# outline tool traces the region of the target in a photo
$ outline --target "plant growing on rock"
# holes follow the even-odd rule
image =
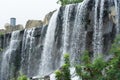
[[[63,6],[69,4],[82,2],[84,0],[58,0],[57,3],[62,5]]]
[[[83,79],[81,80],[98,80],[100,76],[101,78],[102,76],[102,71],[103,69],[106,65],[106,63],[101,57],[96,59],[93,63],[91,62],[88,51],[85,51],[83,56],[82,57],[82,63],[77,65],[76,66],[76,71],[78,75]]]
[[[97,58],[93,61],[91,61],[88,51],[85,51],[81,59],[82,61],[82,63],[75,66],[76,68],[77,75],[79,75],[82,79],[83,80],[120,80],[120,35],[118,35],[115,40],[109,53],[112,53],[113,57],[114,58],[109,59],[109,61],[105,61],[103,57],[101,57],[101,56]],[[56,80],[70,80],[70,69],[69,71],[70,64],[69,55],[67,54],[65,54],[64,59],[65,64],[61,67],[61,70],[57,71],[56,72]]]
[[[69,54],[65,54],[64,57],[64,63],[60,70],[58,70],[55,72],[56,76],[56,80],[71,80],[70,72],[69,68],[70,66]]]
[[[20,71],[20,76],[18,76],[17,80],[28,80],[27,77],[28,76],[23,75]]]
[[[110,49],[110,53],[112,53],[113,57],[111,60],[107,61],[106,61],[101,57],[100,57],[96,59],[92,62],[91,63],[90,58],[88,54],[89,53],[85,53],[82,58],[83,61],[84,62],[76,66],[76,71],[78,75],[83,79],[81,80],[120,80],[120,35],[118,35],[115,40],[113,45],[112,46],[111,51]]]
[[[115,40],[110,51],[110,52],[113,56],[113,58],[109,61],[108,65],[109,63],[109,66],[107,70],[106,71],[106,76],[107,74],[106,79],[109,80],[120,80],[120,34],[118,35],[117,35]]]
[[[56,70],[55,72],[56,76],[55,75],[56,79],[57,80],[62,80],[62,72],[60,70]]]

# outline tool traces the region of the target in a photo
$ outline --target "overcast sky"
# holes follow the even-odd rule
[[[6,24],[4,23],[11,23],[9,22],[11,17],[15,17],[17,20],[17,24],[21,24],[25,25],[26,21],[29,19],[42,20],[47,13],[56,9],[61,5],[56,4],[57,0],[0,0],[0,28],[4,28],[2,27]]]

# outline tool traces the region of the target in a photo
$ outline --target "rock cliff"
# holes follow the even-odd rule
[[[119,26],[120,18],[119,13],[120,13],[118,9],[120,9],[119,1],[109,0],[85,0],[81,3],[77,4],[72,4],[60,7],[52,16],[50,20],[49,25],[42,25],[40,26],[39,20],[38,23],[39,25],[36,25],[35,28],[27,29],[20,31],[15,31],[11,33],[3,35],[0,36],[0,46],[3,50],[0,55],[1,58],[0,63],[0,70],[1,68],[0,76],[0,80],[9,80],[19,75],[19,71],[26,75],[28,76],[26,77],[31,77],[35,76],[42,77],[51,73],[55,70],[61,67],[61,66],[64,62],[63,61],[63,57],[64,53],[69,53],[70,57],[70,60],[71,64],[76,63],[76,64],[81,62],[80,58],[84,51],[87,49],[91,57],[91,59],[93,59],[100,55],[104,55],[104,57],[106,57],[115,37],[120,31],[119,32],[120,27]],[[46,23],[49,21],[45,22]]]
[[[28,28],[39,27],[43,25],[43,22],[40,20],[28,20],[26,23],[25,29],[26,28]]]

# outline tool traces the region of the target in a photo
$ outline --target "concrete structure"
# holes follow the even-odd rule
[[[10,24],[11,26],[15,26],[16,24],[16,18],[10,18]]]

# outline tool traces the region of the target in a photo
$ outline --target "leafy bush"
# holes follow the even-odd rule
[[[103,57],[101,57],[101,56],[97,58],[92,62],[90,59],[88,51],[85,51],[84,54],[81,59],[82,61],[82,63],[75,66],[76,67],[76,71],[78,75],[79,76],[83,79],[81,80],[120,80],[120,35],[118,35],[115,40],[110,51],[111,54],[112,52],[113,58],[108,61],[105,61]],[[62,66],[61,70],[55,72],[56,74],[56,80],[70,80],[70,69],[69,71],[70,64],[69,55],[67,54],[64,55],[64,60],[65,64]]]
[[[27,80],[27,77],[25,75],[21,74],[20,75],[17,79],[18,80]]]
[[[120,35],[118,35],[115,40],[113,45],[112,46],[111,51],[110,49],[110,53],[114,54],[113,55],[113,58],[110,60],[106,62],[107,61],[103,61],[105,60],[101,57],[96,58],[92,63],[90,60],[90,58],[88,52],[85,52],[83,56],[82,55],[82,59],[83,63],[81,64],[76,65],[76,71],[78,75],[83,79],[81,80],[120,80]]]
[[[64,62],[69,68],[70,66],[69,54],[64,54]]]
[[[114,44],[113,44],[111,49],[110,52],[112,55],[113,53],[113,58],[110,60],[108,64],[109,64],[109,67],[106,71],[106,76],[107,74],[106,79],[109,80],[120,80],[120,33],[118,36],[117,34],[116,40],[115,38]]]
[[[101,58],[97,58],[93,63],[91,62],[90,64],[90,62],[82,64],[80,64],[76,65],[76,71],[79,76],[84,80],[98,80],[98,78],[103,76],[102,73],[103,68],[106,67],[106,62]],[[86,61],[88,61],[87,59]],[[87,56],[87,55],[86,54],[86,56]]]
[[[56,2],[64,6],[65,5],[69,4],[82,2],[84,0],[58,0],[58,2]]]
[[[71,80],[70,76],[70,72],[68,64],[64,64],[61,69],[63,80]]]
[[[55,72],[56,76],[55,75],[56,79],[57,80],[62,80],[62,72],[60,70],[56,70]]]
[[[58,70],[55,72],[56,76],[56,80],[71,80],[70,75],[70,70],[69,69],[70,65],[69,54],[65,54],[64,57],[64,65],[60,68],[62,69]]]

